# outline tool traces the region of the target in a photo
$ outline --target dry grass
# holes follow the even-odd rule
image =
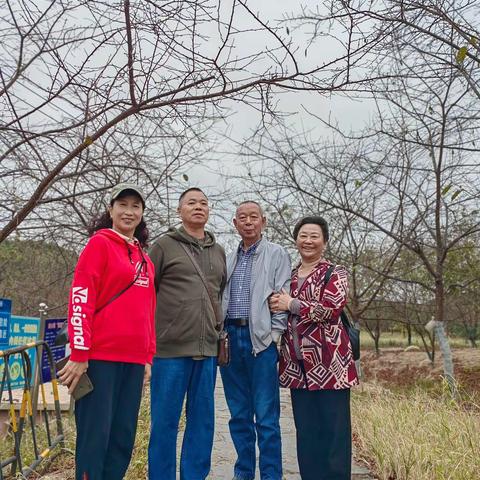
[[[134,450],[128,471],[125,477],[125,480],[138,480],[147,478],[148,464],[148,446],[150,430],[150,396],[149,389],[145,389],[145,394],[141,406],[138,422],[137,432]]]
[[[65,416],[63,421],[63,425],[65,438],[65,445],[62,449],[58,444],[52,451],[50,457],[47,457],[37,468],[36,474],[31,474],[28,478],[47,478],[42,475],[45,471],[54,473],[60,471],[63,473],[58,478],[65,480],[74,479],[73,472],[70,476],[70,470],[74,468],[74,447],[75,431],[73,418]],[[30,465],[34,459],[33,439],[29,423],[27,423],[24,429],[21,442],[21,451],[23,467]],[[7,432],[6,436],[0,439],[0,458],[3,460],[13,454],[14,441],[12,432]],[[47,439],[46,432],[42,418],[40,418],[36,430],[36,439],[39,452],[41,452],[47,447]],[[51,413],[50,426],[53,438],[56,434],[56,427],[53,413]],[[3,470],[4,475],[11,472],[11,467],[9,466]],[[18,473],[16,478],[23,478]]]
[[[423,351],[408,351],[398,348],[384,348],[378,357],[373,351],[363,351],[361,366],[365,381],[379,384],[402,395],[409,395],[412,391],[421,390],[435,397],[442,394],[443,364],[443,358],[439,353],[433,366]],[[453,350],[455,377],[460,384],[467,399],[480,405],[480,349],[463,348]]]
[[[443,398],[434,398],[429,394],[419,390],[405,395],[395,394],[385,388],[366,384],[362,391],[358,390],[353,394],[352,417],[357,454],[370,464],[373,472],[382,480],[470,480],[478,477],[480,470],[480,406],[465,401],[460,404],[448,399],[447,395]]]

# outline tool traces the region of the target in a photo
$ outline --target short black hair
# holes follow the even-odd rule
[[[200,188],[196,187],[191,187],[182,192],[179,198],[179,205],[187,193],[188,193],[192,191],[197,191],[202,193],[207,199],[208,201],[208,198],[204,192]]]
[[[327,221],[323,217],[317,216],[307,216],[299,220],[295,226],[293,232],[293,237],[295,241],[298,236],[299,231],[302,226],[308,224],[315,224],[321,227],[324,241],[328,243],[329,237],[329,230]]]

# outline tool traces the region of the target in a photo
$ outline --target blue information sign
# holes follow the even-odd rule
[[[12,303],[10,299],[6,299],[0,298],[0,349],[3,349],[7,347],[9,342],[10,326],[11,309]]]
[[[54,343],[57,334],[66,320],[66,318],[54,318],[52,319],[46,319],[45,322],[44,341],[49,345],[53,356],[53,361],[56,362],[66,356],[66,346],[55,346]],[[50,365],[49,364],[46,351],[44,348],[42,356],[42,379],[43,383],[51,381]]]
[[[10,332],[9,345],[1,349],[11,348],[37,341],[39,337],[40,329],[40,318],[22,317],[12,315],[10,321]],[[12,356],[9,360],[9,369],[12,389],[24,388],[25,379],[22,362],[20,354]],[[31,370],[32,378],[29,379],[32,383],[36,359],[36,349],[29,349],[27,352],[30,358],[31,364]],[[4,364],[3,359],[0,363],[0,379],[3,372]]]

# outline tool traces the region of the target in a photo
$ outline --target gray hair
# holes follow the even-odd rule
[[[259,210],[262,217],[265,216],[264,211],[262,207],[257,201],[251,200],[245,200],[238,204],[236,208],[236,213],[237,213],[239,208],[243,205],[248,204],[253,204],[257,206]]]

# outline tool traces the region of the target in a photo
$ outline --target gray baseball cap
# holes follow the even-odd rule
[[[110,194],[110,201],[113,202],[123,191],[127,190],[131,190],[139,195],[144,205],[145,205],[146,201],[146,197],[142,189],[138,185],[131,183],[120,183],[113,187]]]

